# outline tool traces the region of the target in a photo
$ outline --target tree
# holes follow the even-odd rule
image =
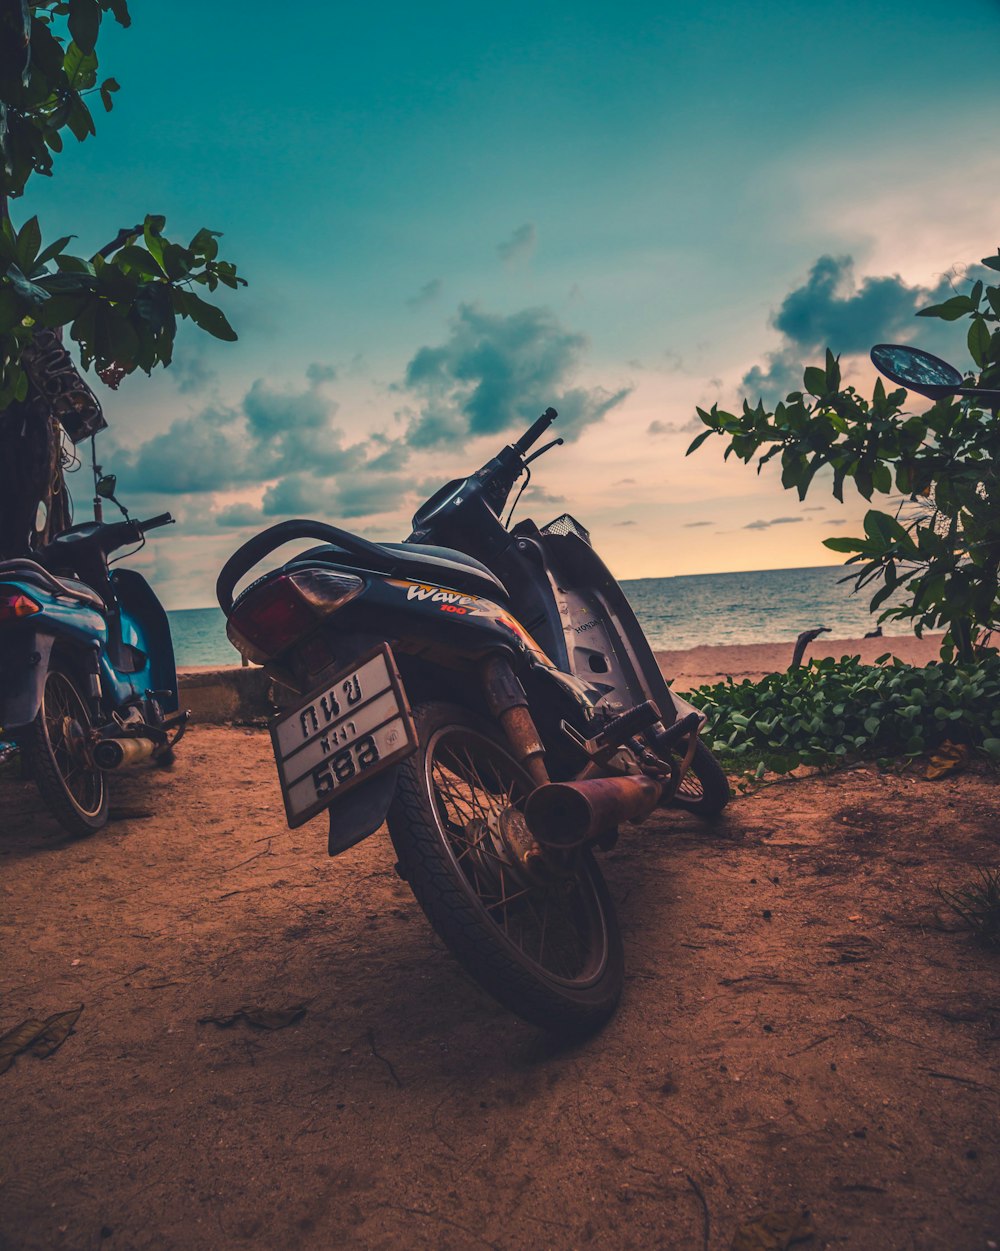
[[[759,399],[754,408],[745,398],[740,414],[698,408],[698,415],[707,427],[688,447],[689,455],[714,434],[727,438],[726,459],[733,453],[747,464],[757,456],[758,472],[774,458],[780,458],[782,485],[805,499],[819,469],[831,468],[833,495],[841,501],[848,480],[867,501],[877,494],[896,499],[892,511],[871,508],[864,518],[864,537],[826,539],[828,549],[852,554],[847,564],[857,564],[856,589],[880,581],[870,605],[873,612],[891,600],[878,619],[912,620],[918,637],[924,629],[945,629],[941,656],[968,661],[987,649],[988,634],[1000,620],[1000,418],[967,399],[947,398],[916,414],[903,411],[909,394],[903,388],[887,391],[879,379],[870,401],[842,384],[839,360],[827,349],[825,367],[805,368],[803,391],[792,392],[770,412]],[[968,290],[917,314],[949,321],[968,319],[967,345],[976,369],[967,372],[970,384],[992,389],[1000,386],[1000,288],[978,280]],[[1000,250],[981,264],[1000,273]]]
[[[6,480],[0,482],[0,555],[21,552],[30,540],[39,498],[49,508],[43,538],[66,521],[56,418],[76,442],[104,425],[98,405],[88,387],[64,368],[60,374],[58,336],[65,327],[78,347],[80,362],[114,388],[127,373],[170,365],[178,318],[186,318],[218,339],[233,341],[237,337],[221,309],[202,298],[195,289],[245,286],[232,263],[218,258],[218,232],[201,228],[185,247],[165,236],[165,217],[147,213],[140,224],[119,230],[110,242],[86,258],[67,251],[72,235],[44,244],[37,216],[14,227],[9,202],[21,196],[32,176],[51,176],[54,156],[62,150],[66,131],[81,143],[96,132],[89,101],[96,93],[107,112],[120,85],[111,77],[98,82],[97,44],[102,22],[109,15],[124,28],[131,24],[126,0],[0,0],[0,465],[6,466]]]

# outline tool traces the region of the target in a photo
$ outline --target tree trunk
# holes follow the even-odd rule
[[[25,555],[31,547],[45,542],[71,523],[71,510],[62,469],[62,448],[61,429],[46,400],[32,387],[26,400],[11,405],[0,413],[0,558],[7,559]],[[47,509],[42,526],[36,531],[39,503],[44,503]]]

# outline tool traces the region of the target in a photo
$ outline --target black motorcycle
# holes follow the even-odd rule
[[[615,1011],[623,980],[622,945],[614,907],[592,850],[614,845],[621,822],[638,822],[668,804],[711,818],[730,798],[726,777],[698,736],[703,717],[669,690],[622,590],[591,546],[588,531],[567,514],[540,528],[527,519],[507,529],[500,520],[511,489],[530,463],[563,440],[526,454],[558,414],[550,408],[524,435],[469,477],[448,483],[419,509],[404,543],[375,544],[340,528],[309,520],[283,521],[249,540],[226,562],[216,589],[235,647],[290,691],[286,706],[270,723],[288,824],[294,828],[328,808],[331,856],[359,842],[387,822],[403,876],[437,932],[470,974],[506,1007],[546,1029],[579,1035],[598,1027]],[[305,537],[323,543],[259,578],[233,599],[236,585],[252,567],[285,542]]]

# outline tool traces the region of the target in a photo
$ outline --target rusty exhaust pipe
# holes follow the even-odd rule
[[[623,821],[639,821],[648,815],[660,801],[664,789],[661,783],[643,774],[609,778],[592,778],[580,782],[556,783],[541,786],[530,795],[525,805],[525,819],[531,833],[539,844],[563,850],[569,850],[598,840]]]
[[[98,768],[106,771],[137,764],[150,758],[157,746],[149,738],[128,737],[102,739],[93,746],[92,753],[93,762]]]

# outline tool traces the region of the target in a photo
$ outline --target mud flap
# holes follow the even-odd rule
[[[39,710],[54,639],[52,635],[31,632],[5,644],[0,671],[0,726],[10,735],[32,723]]]
[[[332,857],[357,844],[376,831],[383,824],[395,794],[399,767],[395,765],[368,783],[349,791],[341,798],[334,801],[328,808],[330,823],[328,843],[328,854]]]

